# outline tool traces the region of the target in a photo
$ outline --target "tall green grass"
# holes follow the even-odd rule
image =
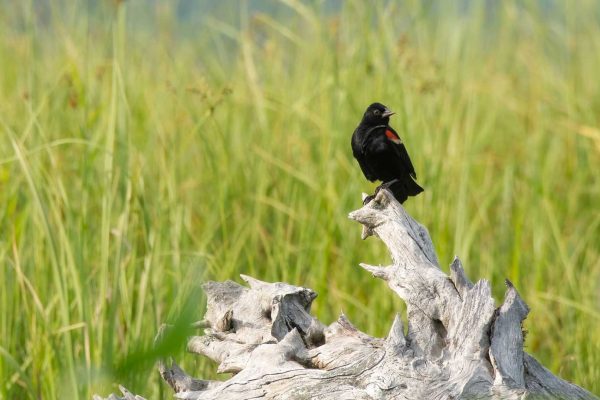
[[[384,335],[401,303],[385,285],[357,267],[358,262],[388,263],[385,247],[376,240],[360,241],[360,227],[346,218],[348,212],[360,206],[360,192],[373,190],[350,155],[349,137],[367,104],[379,100],[399,113],[392,122],[407,144],[425,193],[405,203],[410,213],[428,227],[443,265],[458,254],[472,279],[489,279],[500,302],[506,277],[512,280],[533,311],[526,323],[526,349],[555,373],[600,394],[600,84],[600,18],[595,1],[494,3],[475,2],[342,2],[340,8],[292,0],[266,3],[275,12],[253,12],[245,2],[226,2],[208,15],[177,20],[174,3],[53,1],[0,4],[0,346],[0,398],[83,398],[115,391],[117,382],[151,398],[169,397],[153,367],[152,340],[162,322],[185,324],[202,316],[204,304],[197,287],[206,279],[238,279],[239,273],[311,287],[319,293],[313,309],[322,322],[331,323],[342,309],[359,328],[373,335]],[[194,375],[214,378],[214,365],[184,354],[183,336],[168,349]]]

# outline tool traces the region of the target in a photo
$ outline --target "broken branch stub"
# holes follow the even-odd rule
[[[451,263],[449,276],[441,271],[428,231],[412,218],[387,190],[381,190],[372,201],[350,214],[350,218],[364,225],[363,236],[376,235],[387,245],[392,257],[392,265],[384,267],[361,264],[364,269],[381,279],[407,303],[408,331],[405,335],[401,318],[397,314],[385,339],[371,337],[357,329],[344,315],[327,327],[310,315],[310,306],[317,295],[312,290],[283,283],[268,283],[242,275],[249,288],[233,282],[210,282],[204,285],[208,299],[205,319],[198,325],[205,328],[204,335],[189,338],[188,350],[218,362],[218,371],[233,373],[226,381],[207,381],[191,378],[174,363],[160,362],[160,373],[180,399],[387,399],[520,399],[541,398],[564,399],[598,399],[594,395],[553,375],[523,350],[522,323],[530,310],[509,281],[503,305],[496,309],[488,281],[481,280],[474,284],[468,279],[458,257]]]

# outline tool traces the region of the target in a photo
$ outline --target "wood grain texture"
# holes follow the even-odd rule
[[[208,298],[205,319],[198,325],[205,328],[204,335],[189,338],[188,351],[210,358],[218,364],[218,371],[233,373],[227,381],[206,381],[190,377],[173,362],[159,364],[160,373],[179,399],[449,399],[598,399],[594,395],[555,376],[524,351],[522,323],[530,311],[513,285],[507,280],[507,290],[503,304],[495,306],[489,282],[483,279],[474,284],[468,279],[458,257],[451,263],[449,277],[441,270],[428,231],[412,218],[387,190],[381,190],[373,200],[348,216],[363,225],[363,237],[376,236],[386,244],[392,256],[393,264],[385,267],[360,264],[365,270],[386,281],[390,288],[407,303],[408,325],[406,335],[400,315],[395,317],[387,338],[374,338],[360,331],[343,315],[329,326],[325,326],[310,314],[310,307],[317,295],[310,289],[282,283],[269,283],[241,275],[248,288],[231,281],[205,283],[204,289]],[[125,391],[125,399],[134,399],[133,395]]]

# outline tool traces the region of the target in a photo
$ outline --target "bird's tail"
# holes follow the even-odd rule
[[[407,177],[404,179],[398,179],[391,182],[387,185],[384,184],[393,194],[396,199],[402,204],[409,196],[415,196],[424,191],[424,189],[415,181],[411,177]]]
[[[406,180],[406,184],[407,192],[409,196],[415,196],[424,191],[424,190],[412,177],[408,177]]]

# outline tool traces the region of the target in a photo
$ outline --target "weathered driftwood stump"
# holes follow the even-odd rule
[[[386,267],[361,264],[362,268],[385,281],[406,303],[408,311],[408,329],[405,335],[401,318],[397,315],[386,338],[375,338],[359,331],[344,315],[327,327],[310,315],[310,307],[317,294],[310,289],[282,283],[267,283],[242,275],[249,288],[231,281],[206,283],[204,288],[209,299],[203,324],[206,335],[193,337],[188,341],[188,351],[208,357],[218,363],[218,372],[234,374],[226,381],[207,381],[191,378],[174,363],[159,365],[160,373],[180,399],[393,399],[530,399],[534,398],[597,399],[594,395],[555,376],[524,351],[522,323],[530,310],[509,281],[503,305],[496,309],[488,281],[482,280],[474,284],[467,279],[458,257],[452,262],[450,278],[442,272],[427,230],[412,218],[387,190],[381,190],[373,201],[349,214],[350,218],[363,224],[363,239],[372,234],[380,238],[390,250],[393,263]]]

